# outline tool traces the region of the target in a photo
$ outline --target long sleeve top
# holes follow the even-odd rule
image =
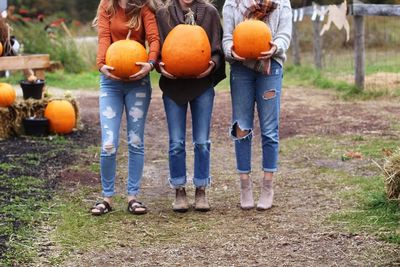
[[[126,16],[125,11],[122,7],[118,6],[115,16],[110,17],[106,9],[107,5],[107,1],[102,1],[100,4],[100,10],[98,20],[98,41],[97,64],[99,70],[105,63],[105,57],[108,47],[114,42],[126,39],[129,31],[128,23],[130,18]],[[138,29],[132,29],[130,39],[140,42],[144,47],[147,39],[149,46],[149,60],[156,61],[159,55],[160,49],[160,43],[157,25],[155,15],[148,6],[144,5],[140,12],[141,24]]]
[[[272,32],[273,41],[277,46],[277,50],[272,58],[282,65],[286,59],[286,52],[289,47],[292,33],[292,14],[291,5],[289,0],[275,0],[274,2],[278,3],[278,8],[270,14],[267,22]],[[233,43],[233,31],[238,24],[244,20],[244,18],[238,7],[236,0],[226,0],[223,9],[223,24],[224,28],[223,47],[226,59],[230,62],[235,61],[232,57],[231,50]]]
[[[211,46],[211,59],[216,64],[210,75],[200,79],[169,79],[163,76],[160,77],[159,85],[163,93],[179,104],[184,104],[194,99],[212,86],[214,86],[226,77],[225,72],[225,64],[222,46],[222,27],[219,13],[215,7],[200,0],[196,0],[193,4],[192,8],[195,13],[195,18],[196,24],[202,27],[207,33]],[[156,13],[161,43],[162,44],[170,31],[178,24],[184,24],[184,13],[179,4],[178,0],[174,0],[170,6],[159,9]],[[161,54],[159,59],[162,61]]]

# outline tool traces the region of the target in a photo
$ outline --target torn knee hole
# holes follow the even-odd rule
[[[103,147],[104,151],[108,153],[113,153],[115,150],[115,148],[113,144],[105,144]]]
[[[268,100],[274,98],[276,95],[276,90],[274,89],[266,91],[265,91],[263,95],[264,100]]]
[[[249,134],[250,131],[248,130],[242,130],[236,123],[235,125],[236,137],[239,138],[245,137],[245,136]]]

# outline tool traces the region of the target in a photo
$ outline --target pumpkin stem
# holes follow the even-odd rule
[[[194,13],[189,7],[189,10],[187,14],[185,14],[185,24],[193,25],[197,25],[196,24],[194,16]]]
[[[129,40],[131,35],[131,29],[129,29],[129,31],[127,35],[126,40]]]

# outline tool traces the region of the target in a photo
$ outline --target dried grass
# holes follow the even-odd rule
[[[7,108],[0,108],[0,139],[6,139],[12,136],[18,136],[24,133],[22,122],[23,119],[29,117],[44,117],[44,111],[48,103],[54,99],[45,98],[40,100],[31,99],[25,100],[19,100],[15,101],[13,105]],[[75,127],[77,128],[79,124],[79,109],[76,100],[71,98],[66,98],[73,106],[75,110],[77,124]]]
[[[385,178],[386,192],[389,199],[399,200],[398,201],[400,205],[400,146],[393,154],[386,158],[386,161],[383,167]]]

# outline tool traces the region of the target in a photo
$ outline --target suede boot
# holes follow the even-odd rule
[[[180,188],[175,189],[175,200],[173,204],[173,211],[178,212],[187,212],[189,208],[189,205],[186,196],[186,192],[184,187],[180,187]]]
[[[246,210],[254,208],[254,203],[252,187],[252,182],[251,178],[247,178],[249,179],[240,179],[240,205],[242,209]]]
[[[195,193],[195,210],[198,211],[206,212],[210,210],[210,206],[206,195],[205,188],[206,187],[197,187]]]
[[[262,181],[261,192],[259,201],[257,205],[257,210],[263,211],[264,210],[270,209],[272,206],[274,193],[273,188],[273,182],[272,180],[268,180],[262,179]]]

